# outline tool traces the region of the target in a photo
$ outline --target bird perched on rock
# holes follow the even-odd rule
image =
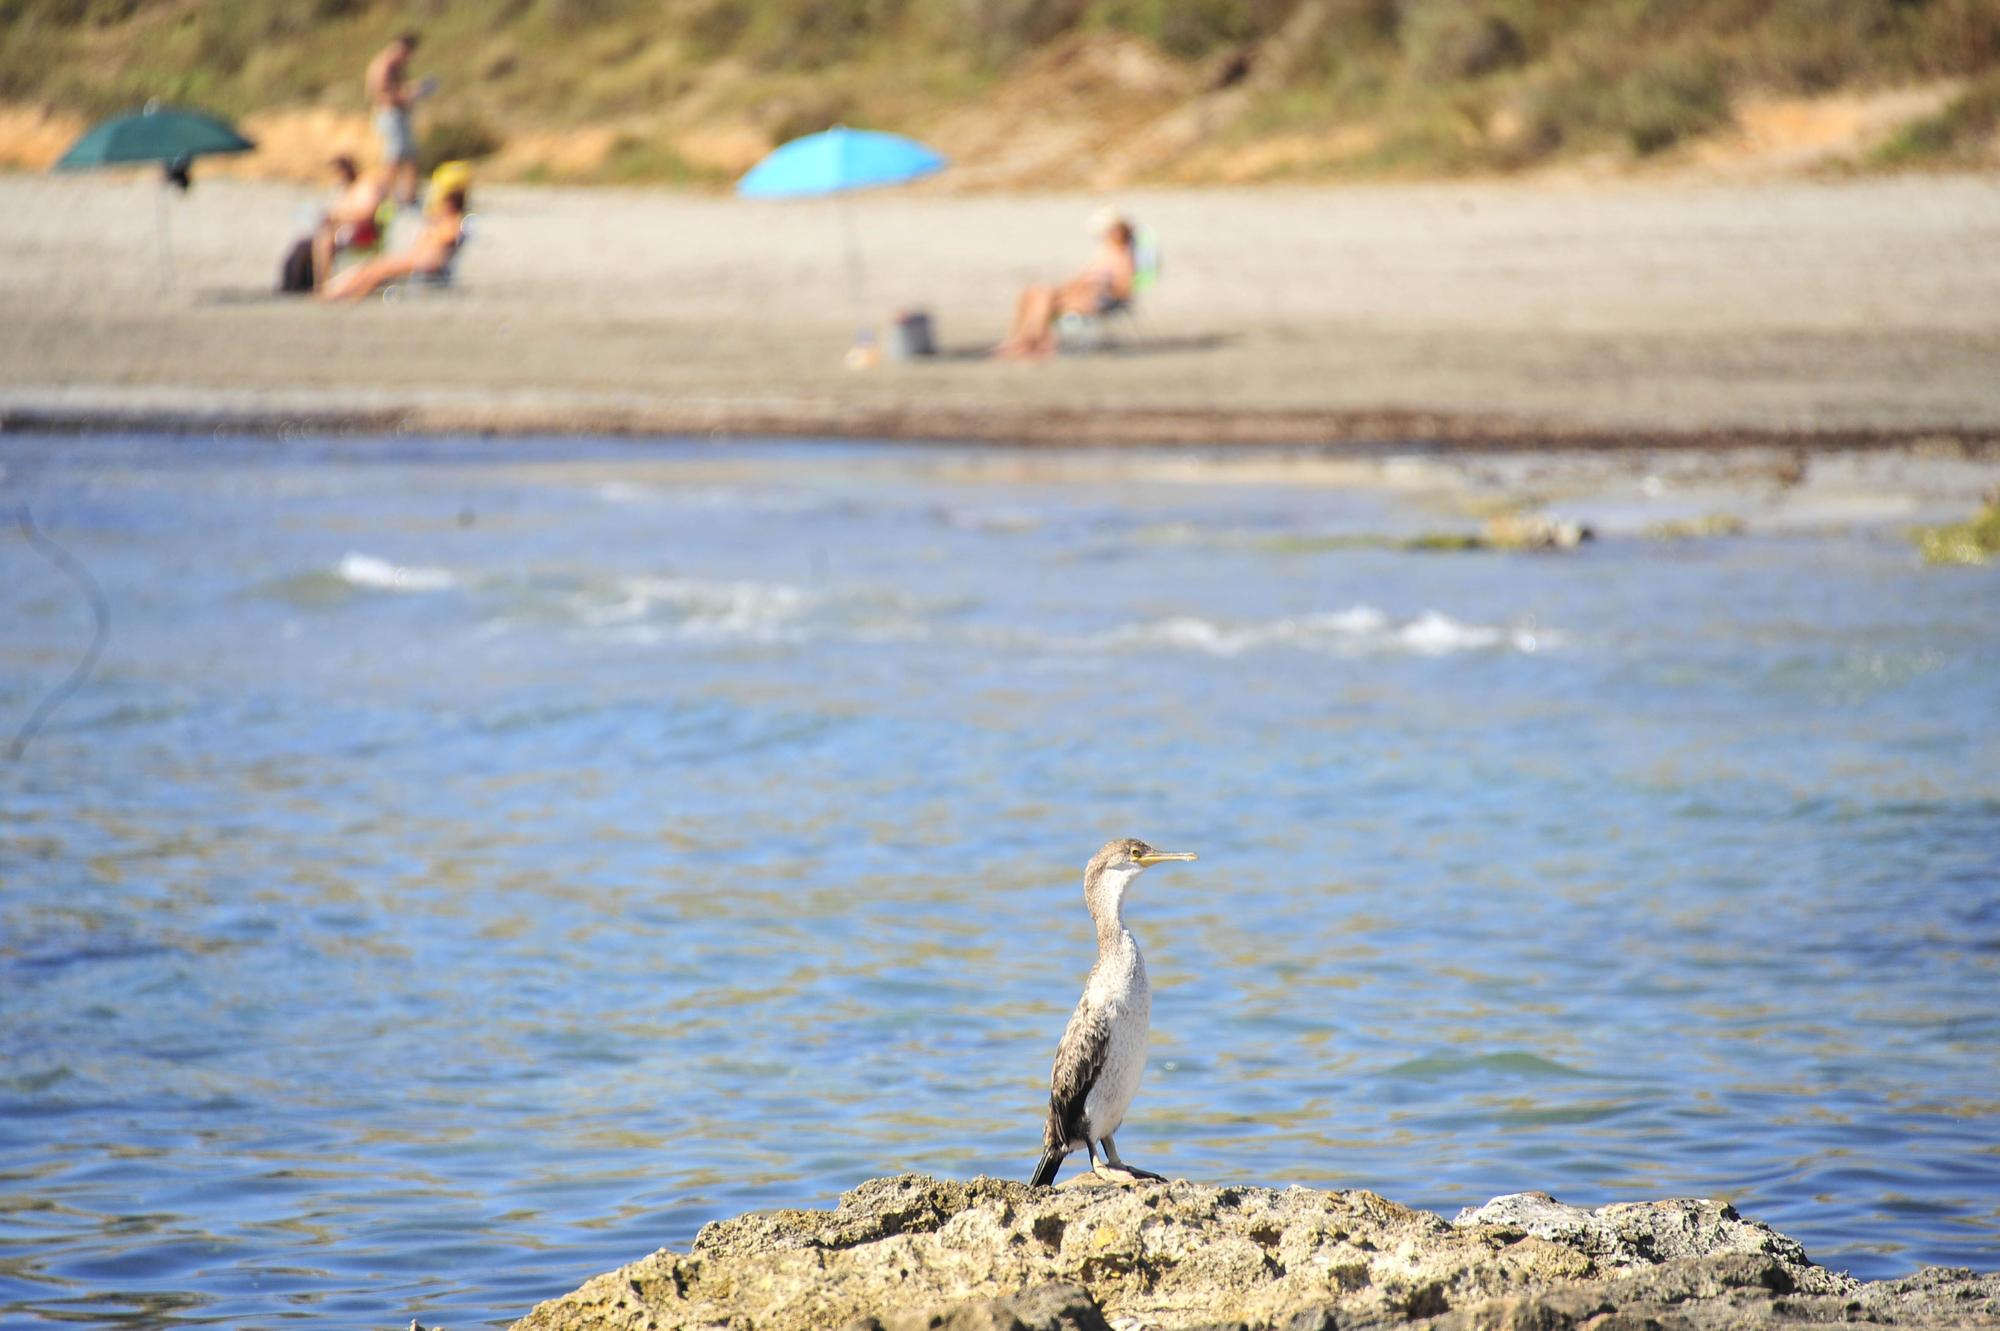
[[[1109,842],[1091,859],[1084,876],[1085,900],[1096,927],[1099,954],[1059,1045],[1051,1075],[1050,1107],[1044,1135],[1044,1150],[1031,1181],[1033,1186],[1051,1185],[1066,1155],[1081,1147],[1090,1154],[1093,1172],[1098,1172],[1096,1146],[1101,1143],[1109,1166],[1130,1178],[1157,1179],[1161,1176],[1125,1165],[1112,1142],[1138,1089],[1144,1067],[1150,1022],[1150,991],[1142,956],[1121,915],[1125,892],[1148,866],[1165,861],[1193,861],[1193,852],[1159,852],[1142,841],[1127,838]]]

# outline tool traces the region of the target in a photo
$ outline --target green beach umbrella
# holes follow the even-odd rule
[[[103,121],[85,134],[56,162],[56,169],[69,170],[154,161],[176,166],[200,155],[250,151],[256,146],[227,123],[201,112],[165,107],[154,101],[138,112]]]
[[[256,145],[222,120],[201,112],[163,106],[156,100],[149,102],[141,111],[104,121],[85,133],[55,164],[56,170],[73,170],[151,162],[163,164],[163,175],[156,217],[162,267],[169,286],[172,271],[165,199],[166,186],[189,188],[191,163],[200,155],[238,153],[252,150]]]

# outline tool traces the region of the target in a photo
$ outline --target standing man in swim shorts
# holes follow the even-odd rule
[[[371,60],[366,73],[366,88],[375,112],[374,124],[382,144],[385,165],[392,174],[398,199],[406,206],[416,203],[419,177],[417,147],[412,125],[411,109],[423,90],[409,81],[407,65],[419,41],[415,32],[402,33]]]

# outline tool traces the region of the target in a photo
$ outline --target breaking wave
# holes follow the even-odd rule
[[[352,586],[400,592],[430,592],[451,589],[458,581],[449,570],[423,566],[401,565],[370,555],[348,552],[340,561],[336,569],[337,577]]]
[[[1405,651],[1423,655],[1441,655],[1464,650],[1498,649],[1531,653],[1553,644],[1552,633],[1529,626],[1470,624],[1431,610],[1400,624],[1373,606],[1359,605],[1346,610],[1285,617],[1270,621],[1232,625],[1192,616],[1178,616],[1121,626],[1077,643],[1084,648],[1168,647],[1232,657],[1271,646],[1335,652]]]
[[[873,641],[906,640],[928,636],[934,619],[951,613],[964,603],[921,598],[875,587],[808,588],[781,582],[654,575],[525,588],[487,628],[502,633],[527,624],[555,624],[596,640],[639,645],[670,642],[725,644],[778,644],[828,640]]]
[[[820,599],[801,588],[777,583],[646,577],[620,580],[611,598],[582,594],[573,605],[578,619],[586,627],[612,629],[614,639],[646,642],[670,638],[764,642],[797,641],[808,635],[805,619]]]
[[[1472,623],[1432,610],[1400,620],[1371,605],[1239,624],[1185,614],[1136,622],[1089,634],[1068,635],[962,619],[968,603],[922,598],[878,587],[807,588],[779,582],[651,576],[567,589],[553,609],[576,630],[609,641],[632,643],[782,644],[832,640],[862,641],[967,640],[991,650],[1093,654],[1164,648],[1226,658],[1273,649],[1352,655],[1387,652],[1434,656],[1470,651],[1534,652],[1557,644],[1558,635],[1534,625]]]

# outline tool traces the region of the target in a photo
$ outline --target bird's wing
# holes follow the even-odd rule
[[[1085,1135],[1085,1101],[1107,1060],[1111,1031],[1100,1013],[1081,1003],[1071,1018],[1059,1045],[1051,1075],[1050,1113],[1045,1132],[1045,1146],[1061,1149]]]

